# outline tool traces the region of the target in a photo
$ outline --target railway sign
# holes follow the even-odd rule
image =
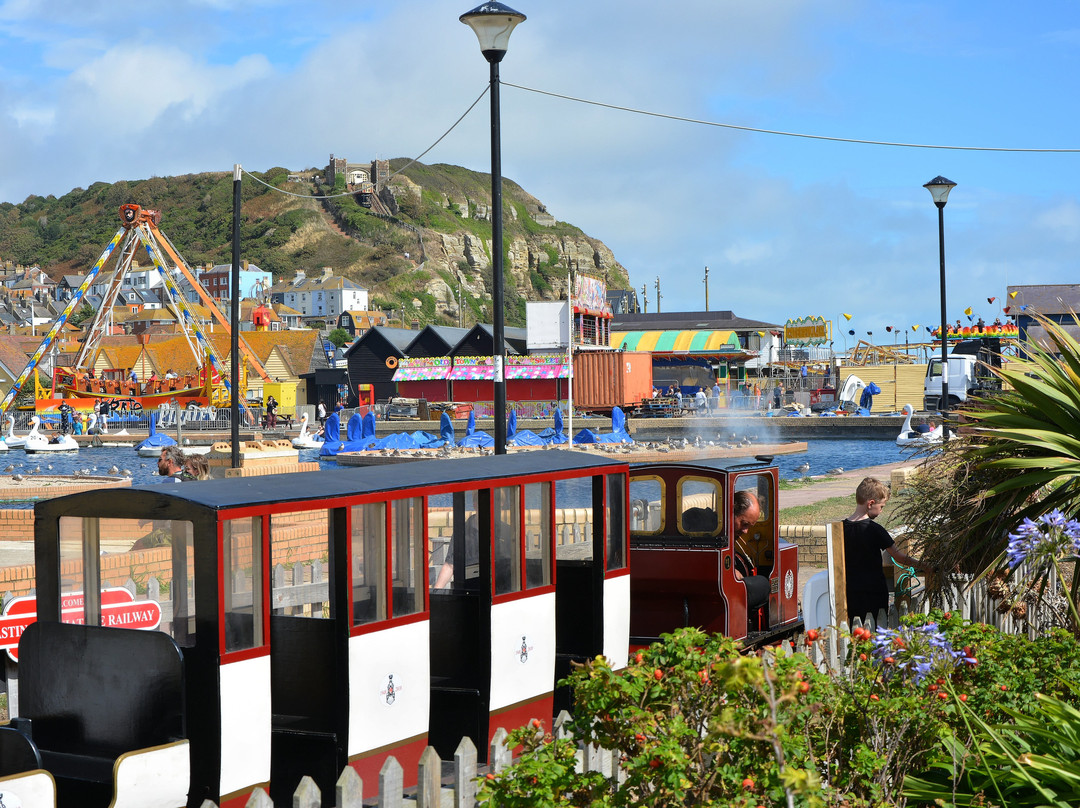
[[[155,630],[161,622],[162,612],[160,603],[150,600],[137,600],[125,587],[105,588],[101,593],[101,625],[105,626],[144,630]],[[13,599],[5,606],[0,618],[0,650],[6,650],[13,661],[18,661],[18,644],[24,629],[37,620],[36,597],[32,595]],[[64,593],[61,598],[61,622],[80,624],[84,622],[84,596],[82,592]]]

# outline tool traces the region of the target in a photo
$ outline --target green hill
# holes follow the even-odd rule
[[[275,280],[292,277],[298,269],[310,275],[327,266],[369,288],[374,308],[406,310],[406,320],[445,324],[458,322],[458,295],[462,298],[464,322],[490,321],[491,240],[489,176],[454,166],[413,164],[391,180],[369,209],[360,205],[359,194],[330,197],[336,190],[318,183],[323,171],[294,172],[278,167],[243,178],[241,257],[273,273]],[[118,207],[129,202],[162,212],[160,228],[190,265],[230,263],[233,183],[231,173],[206,173],[96,184],[58,197],[30,197],[20,204],[0,203],[0,261],[41,266],[52,277],[86,272],[119,226]],[[504,257],[508,324],[524,324],[524,301],[563,298],[568,268],[607,278],[610,288],[629,288],[626,272],[606,246],[569,224],[553,221],[540,202],[509,180],[504,180]],[[392,160],[391,171],[397,171],[407,161]]]

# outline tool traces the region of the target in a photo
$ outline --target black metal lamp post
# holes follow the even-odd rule
[[[507,425],[505,372],[504,304],[502,194],[499,87],[499,65],[506,52],[510,35],[515,27],[526,19],[525,15],[497,2],[486,2],[459,17],[460,21],[470,26],[478,38],[481,50],[490,67],[491,185],[492,206],[493,310],[493,360],[495,364],[494,393],[494,428],[495,454],[506,453]]]
[[[940,273],[941,339],[941,355],[942,369],[941,394],[939,405],[942,421],[942,433],[943,441],[948,441],[947,415],[949,407],[948,376],[948,337],[947,330],[945,257],[943,212],[950,192],[957,184],[941,176],[937,176],[924,185],[930,192],[938,210]]]

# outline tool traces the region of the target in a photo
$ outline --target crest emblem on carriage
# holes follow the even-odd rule
[[[785,599],[790,599],[794,593],[794,575],[793,571],[789,569],[786,572],[784,576],[784,595]]]
[[[388,674],[388,682],[382,694],[384,697],[387,705],[391,705],[395,702],[397,689],[394,683],[393,674]]]
[[[519,650],[519,658],[521,663],[526,663],[528,659],[528,655],[529,649],[526,642],[526,637],[522,635],[522,641],[521,646]]]

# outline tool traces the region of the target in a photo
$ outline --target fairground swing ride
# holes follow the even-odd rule
[[[0,402],[0,414],[8,412],[30,378],[34,380],[35,410],[46,411],[66,403],[76,409],[89,409],[93,402],[104,400],[113,409],[139,410],[174,401],[180,406],[229,406],[232,394],[228,372],[185,299],[172,274],[162,260],[163,253],[173,261],[176,273],[183,276],[224,331],[230,334],[230,324],[159,227],[161,212],[142,208],[134,203],[119,207],[121,225],[41,341],[29,361]],[[165,305],[176,317],[195,362],[196,372],[171,378],[136,381],[125,378],[125,368],[103,372],[95,379],[92,364],[104,337],[113,330],[113,308],[141,247],[161,277]],[[119,244],[116,268],[75,359],[69,367],[53,363],[51,385],[43,384],[38,375],[45,358],[56,351],[59,335],[71,316],[85,304],[85,298]],[[258,359],[241,340],[240,348],[245,358],[262,378],[269,378]]]

